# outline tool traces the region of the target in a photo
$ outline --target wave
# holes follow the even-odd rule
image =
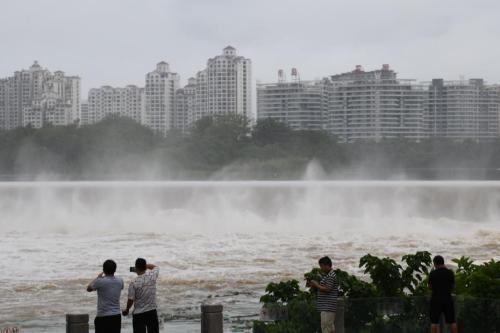
[[[273,231],[306,232],[314,227],[321,227],[333,232],[353,228],[373,232],[377,229],[415,231],[466,229],[470,223],[497,226],[500,215],[500,182],[425,182],[419,181],[369,182],[343,181],[323,182],[250,182],[36,182],[0,183],[0,232],[25,231],[68,233],[76,232],[143,233],[192,233],[236,232],[247,233]]]

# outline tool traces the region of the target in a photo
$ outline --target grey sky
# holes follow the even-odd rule
[[[28,68],[35,59],[52,71],[59,69],[82,77],[84,98],[89,88],[104,85],[144,84],[144,76],[160,59],[169,62],[172,69],[180,74],[183,84],[200,69],[204,68],[207,58],[217,55],[228,44],[235,46],[240,54],[252,59],[254,78],[263,81],[275,81],[277,69],[282,68],[289,72],[290,67],[297,67],[302,79],[312,79],[350,70],[358,63],[369,69],[378,68],[385,62],[400,73],[400,77],[428,80],[434,77],[457,79],[463,74],[466,78],[481,77],[492,83],[500,82],[500,19],[500,1],[440,0],[255,0],[250,1],[228,0],[2,0],[0,7],[0,30],[3,38],[0,48],[0,77],[11,75],[14,70]]]

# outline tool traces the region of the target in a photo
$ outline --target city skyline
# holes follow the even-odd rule
[[[364,71],[371,71],[386,65],[390,65],[392,71],[396,68],[396,73],[404,75],[401,80],[412,81],[418,84],[429,84],[435,79],[443,79],[447,81],[455,81],[457,82],[478,79],[482,79],[486,85],[500,85],[500,76],[498,80],[489,80],[485,77],[473,73],[469,76],[458,74],[446,76],[439,73],[430,74],[429,78],[422,80],[418,78],[410,76],[398,69],[391,63],[378,63],[373,66],[367,66],[364,64],[353,64],[349,67],[344,68],[338,72],[324,73],[313,78],[302,71],[300,66],[290,67],[280,67],[267,74],[269,80],[252,79],[252,91],[256,91],[256,85],[261,84],[273,84],[279,81],[280,72],[284,72],[284,81],[291,81],[293,76],[292,72],[296,70],[299,81],[318,81],[331,76],[345,74],[350,72],[359,68]],[[151,66],[155,66],[159,63],[166,63],[170,68],[172,64],[161,59],[149,65],[149,69],[143,74],[141,79],[137,82],[125,82],[122,84],[104,84],[93,86],[87,86],[87,90],[81,89],[81,101],[87,101],[90,92],[95,89],[108,88],[125,88],[129,86],[144,88],[147,75],[151,70]],[[66,70],[60,66],[51,67],[41,63],[37,58],[28,63],[18,68],[13,68],[4,75],[0,75],[0,78],[7,78],[19,71],[29,71],[31,66],[35,64],[46,70],[53,72],[62,72],[78,78],[82,81],[81,87],[86,86],[82,83],[86,80],[80,73],[71,72]],[[204,71],[201,67],[189,75],[183,75],[177,70],[173,72],[178,75],[181,88],[189,84],[190,79],[195,79],[198,73]],[[252,61],[252,71],[254,70],[253,59],[250,57],[246,57]],[[228,47],[233,47],[229,44]],[[219,54],[221,48],[219,47]],[[204,66],[206,68],[206,61]]]
[[[157,63],[155,69],[146,74],[144,87],[129,85],[122,87],[103,86],[91,89],[87,101],[81,100],[79,76],[67,76],[61,71],[51,72],[35,61],[29,70],[15,71],[13,76],[0,79],[0,128],[9,129],[28,125],[38,128],[48,125],[92,124],[111,114],[126,116],[165,136],[175,129],[187,134],[195,122],[205,116],[235,114],[246,116],[251,120],[271,118],[284,123],[294,129],[325,130],[346,142],[358,140],[380,140],[384,138],[403,138],[418,140],[428,137],[448,137],[460,140],[469,138],[477,140],[499,137],[500,85],[488,85],[480,78],[457,81],[435,78],[429,83],[399,77],[389,64],[384,64],[378,69],[366,71],[361,65],[356,65],[354,70],[324,77],[320,80],[301,80],[297,68],[292,68],[289,81],[284,70],[279,69],[277,80],[272,83],[258,83],[256,91],[257,103],[255,113],[251,109],[252,90],[251,85],[252,61],[238,53],[235,47],[226,46],[221,53],[207,60],[207,67],[198,71],[183,88],[179,76],[164,60]]]
[[[86,99],[81,98],[80,76],[65,77],[63,71],[54,71],[55,82],[49,69],[43,67],[36,61],[27,69],[15,70],[13,75],[0,79],[0,129],[9,129],[28,125],[40,128],[48,124],[59,125],[79,124],[86,125],[98,122],[111,113],[129,117],[140,123],[165,136],[172,129],[188,130],[195,121],[207,115],[217,115],[234,113],[251,118],[255,116],[252,109],[252,64],[250,59],[240,55],[234,47],[226,46],[221,53],[208,59],[206,68],[199,70],[196,75],[188,80],[190,84],[181,89],[180,78],[165,61],[158,62],[155,69],[145,74],[144,87],[129,84],[124,87],[102,86],[98,88],[91,88]]]
[[[106,85],[115,86],[140,85],[152,65],[164,59],[180,73],[182,86],[200,68],[205,67],[207,56],[217,53],[223,45],[233,45],[254,62],[254,81],[271,82],[277,69],[296,67],[310,79],[316,79],[327,73],[339,73],[360,63],[367,68],[375,68],[384,63],[389,63],[407,76],[422,81],[430,81],[436,72],[448,79],[481,77],[490,82],[500,82],[500,73],[496,60],[500,54],[498,47],[491,42],[500,28],[495,16],[500,8],[500,4],[485,1],[479,6],[463,1],[427,1],[399,3],[394,1],[356,1],[345,3],[338,1],[318,1],[313,4],[306,4],[299,1],[275,1],[271,3],[260,1],[249,3],[218,0],[208,2],[192,1],[151,1],[145,5],[127,1],[88,1],[83,4],[52,0],[42,2],[22,0],[5,4],[0,17],[0,28],[8,34],[0,54],[0,77],[8,76],[13,68],[22,68],[36,60],[48,68],[80,75],[82,79],[82,95],[86,96],[90,88]],[[37,28],[36,33],[24,26],[23,21],[31,21]]]

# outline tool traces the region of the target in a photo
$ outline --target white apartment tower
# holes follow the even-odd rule
[[[0,126],[5,129],[9,129],[29,125],[38,128],[49,124],[56,125],[66,125],[79,122],[80,113],[80,78],[76,76],[67,76],[61,71],[51,72],[43,68],[35,61],[29,70],[16,71],[12,77],[5,78],[0,81]]]
[[[88,101],[82,101],[80,108],[80,124],[82,125],[86,125],[91,124],[89,110],[89,106]]]
[[[292,81],[286,81],[284,77],[283,70],[279,70],[278,75],[279,81],[274,83],[257,84],[257,118],[260,120],[270,118],[285,124],[294,130],[319,130],[326,129],[326,125],[328,118],[330,83],[328,79],[309,81],[301,81],[298,77],[296,69],[292,69]]]
[[[499,105],[500,101],[498,88],[494,86],[489,86],[485,84],[483,79],[474,79],[455,81],[446,81],[442,79],[433,79],[428,88],[428,110],[427,119],[430,137],[440,137],[461,140],[469,139],[478,141],[498,138],[500,134],[499,125],[500,118],[499,115],[500,110]]]
[[[237,55],[235,47],[229,46],[223,49],[223,54],[207,60],[207,67],[204,73],[199,74],[203,79],[206,74],[206,111],[204,115],[229,114],[238,114],[248,117],[252,117],[251,106],[251,60]]]
[[[165,135],[168,131],[174,127],[175,99],[175,93],[179,86],[179,75],[170,71],[168,63],[163,61],[158,63],[156,69],[146,75],[145,96],[145,111],[142,118],[142,123],[158,133]]]
[[[424,86],[416,84],[411,80],[398,79],[396,73],[390,69],[386,63],[382,69],[366,72],[358,65],[354,71],[329,77],[332,84],[329,105],[330,121],[329,125],[331,133],[338,136],[341,141],[348,142],[359,140],[369,140],[378,141],[385,138],[404,138],[418,141],[427,136],[425,120],[426,98],[426,92]]]
[[[184,133],[198,120],[206,116],[230,114],[237,114],[252,118],[252,93],[251,60],[237,55],[235,47],[227,46],[221,55],[208,59],[206,68],[198,72],[195,78],[189,79],[188,85],[176,92],[175,112],[173,118],[169,119],[169,124]],[[148,75],[147,81],[152,81],[149,75],[157,76],[158,69]],[[164,63],[167,67],[165,71],[168,72],[168,65]]]
[[[7,79],[0,79],[0,129],[4,129],[5,127],[6,107],[6,93]]]
[[[129,85],[123,88],[116,88],[109,86],[103,86],[100,88],[96,88],[90,89],[88,97],[88,109],[85,114],[82,112],[82,124],[85,125],[94,123],[100,121],[109,115],[117,115],[130,118],[140,123],[143,115],[145,105],[144,88],[140,88],[134,85]]]
[[[188,78],[188,84],[182,88],[176,91],[176,102],[174,121],[174,127],[183,133],[188,132],[191,125],[194,121],[196,112],[196,87],[197,87],[195,78]]]

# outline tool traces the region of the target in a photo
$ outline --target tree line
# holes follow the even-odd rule
[[[500,139],[487,142],[463,141],[459,142],[443,138],[425,139],[417,142],[401,139],[383,139],[379,142],[359,141],[352,143],[339,143],[336,137],[322,131],[294,131],[282,123],[269,119],[260,120],[253,124],[246,118],[236,115],[204,117],[195,123],[187,135],[172,130],[166,137],[157,135],[149,129],[127,118],[111,116],[96,124],[84,126],[50,126],[38,129],[27,127],[0,131],[0,175],[4,178],[21,178],[30,179],[35,177],[65,179],[302,179],[306,171],[313,165],[313,177],[332,179],[368,178],[375,179],[500,179]]]

